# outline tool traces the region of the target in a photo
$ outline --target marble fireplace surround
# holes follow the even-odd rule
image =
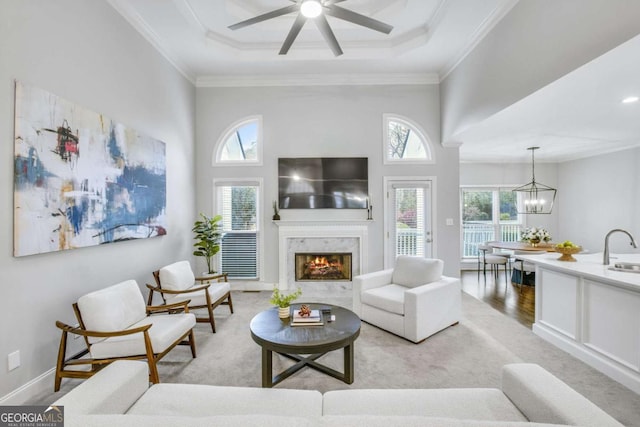
[[[320,222],[280,221],[278,225],[279,245],[279,280],[278,284],[280,289],[292,289],[298,286],[313,286],[306,282],[295,282],[295,252],[321,252],[325,253],[338,252],[345,252],[352,253],[352,277],[368,270],[368,227],[364,222],[360,224],[351,222],[347,224],[324,223]],[[318,282],[328,284],[344,284],[345,280],[337,282]]]

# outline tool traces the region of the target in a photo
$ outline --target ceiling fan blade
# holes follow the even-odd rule
[[[306,22],[307,18],[300,13],[297,17],[288,34],[283,44],[279,53],[281,55],[286,55],[302,28]]]
[[[384,33],[388,34],[393,30],[393,26],[357,13],[351,11],[335,5],[332,5],[325,9],[323,13],[334,17],[340,19]]]
[[[227,28],[235,30],[257,23],[291,13],[299,11],[299,7],[298,3],[293,5],[287,6],[252,18],[232,25]]]
[[[314,19],[319,30],[326,41],[329,45],[335,56],[339,56],[343,54],[339,44],[325,16],[324,15],[320,15]]]

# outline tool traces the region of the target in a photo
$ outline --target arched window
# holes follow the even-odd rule
[[[429,140],[426,137],[424,132],[419,129],[417,125],[413,123],[408,119],[396,115],[386,114],[383,117],[384,129],[384,152],[385,163],[434,163],[434,160]]]
[[[233,165],[235,166],[244,164],[251,165],[262,165],[262,116],[252,116],[240,120],[232,124],[222,135],[216,145],[215,155],[213,163],[219,165]]]

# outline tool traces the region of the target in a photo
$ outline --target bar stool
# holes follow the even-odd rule
[[[515,260],[513,266],[512,283],[517,284],[521,293],[522,293],[522,289],[525,284],[525,276],[530,276],[531,280],[533,280],[535,285],[535,266],[534,264],[518,258],[518,255],[539,255],[547,252],[543,250],[526,251],[520,250],[515,250],[514,253]],[[514,281],[514,276],[517,276],[516,279],[519,278],[519,281]]]

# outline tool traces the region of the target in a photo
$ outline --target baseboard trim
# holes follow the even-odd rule
[[[247,281],[245,282],[235,281],[230,282],[232,291],[273,291],[274,283],[265,282],[261,282]]]
[[[51,369],[21,386],[8,394],[0,398],[0,405],[23,405],[31,402],[39,395],[53,389],[55,372],[55,368],[51,368]]]

